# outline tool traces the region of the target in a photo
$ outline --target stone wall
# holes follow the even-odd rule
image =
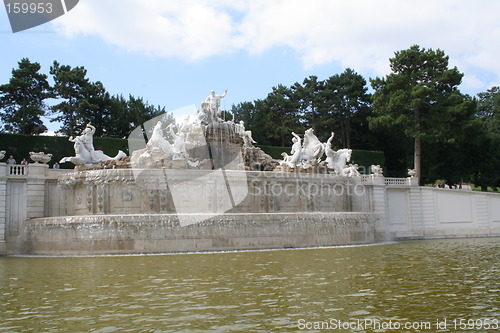
[[[367,244],[376,242],[374,229],[375,217],[372,213],[271,213],[250,214],[226,213],[195,224],[181,227],[178,214],[141,214],[80,216],[33,219],[26,227],[24,237],[10,248],[11,253],[23,253],[41,255],[67,255],[149,253],[218,251],[316,247],[338,245]]]
[[[496,235],[500,236],[500,195],[493,193],[477,192],[455,189],[446,189],[426,187],[387,187],[387,229],[392,239],[421,239],[434,238],[457,237],[491,236]]]
[[[18,165],[12,166],[4,163],[0,163],[0,254],[6,252],[7,248],[6,243],[18,237],[25,224],[28,219],[38,218],[46,216],[56,216],[60,213],[59,209],[52,209],[54,203],[50,200],[59,202],[62,197],[61,193],[57,191],[57,180],[59,176],[72,170],[50,170],[46,164],[32,164],[25,166]]]

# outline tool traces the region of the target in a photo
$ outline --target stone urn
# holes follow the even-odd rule
[[[37,164],[41,163],[45,164],[49,162],[51,160],[52,154],[47,154],[43,152],[30,152],[30,159],[37,163]]]

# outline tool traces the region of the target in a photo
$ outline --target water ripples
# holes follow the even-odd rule
[[[0,258],[0,332],[36,332],[40,331],[63,332],[133,332],[139,330],[146,332],[241,332],[298,331],[298,320],[314,321],[369,319],[403,321],[434,321],[446,318],[500,318],[500,302],[498,298],[500,275],[500,239],[483,239],[443,240],[400,243],[372,246],[294,250],[152,256],[49,258]]]

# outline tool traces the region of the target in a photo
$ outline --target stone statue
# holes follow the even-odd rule
[[[336,174],[342,174],[344,169],[346,168],[347,162],[349,162],[351,158],[352,154],[352,150],[350,149],[339,149],[334,155],[330,162],[331,162],[328,166],[329,169],[333,169]]]
[[[118,160],[126,156],[124,152],[120,150],[116,156],[112,158],[106,155],[100,150],[95,150],[93,144],[93,135],[95,132],[95,127],[88,123],[84,130],[82,131],[81,135],[74,138],[69,136],[69,141],[74,143],[75,157],[65,157],[61,159],[59,163],[71,162],[76,165],[92,166],[92,165],[111,160]]]
[[[208,124],[214,122],[223,121],[220,117],[221,111],[219,110],[220,106],[220,100],[225,97],[227,93],[227,88],[222,95],[216,95],[214,90],[212,90],[209,96],[201,103],[201,107],[198,111],[198,116],[202,124]]]
[[[237,134],[242,138],[244,142],[243,147],[249,148],[253,148],[253,143],[257,143],[252,137],[252,132],[249,130],[245,130],[244,122],[243,120],[238,123],[240,124],[235,124]]]
[[[296,133],[292,132],[293,137],[292,140],[293,143],[291,149],[290,155],[287,162],[285,163],[291,168],[295,168],[300,159],[301,155],[302,147],[302,141],[301,139]]]
[[[305,169],[309,168],[313,162],[319,162],[321,158],[324,153],[324,146],[319,140],[314,133],[314,130],[311,128],[305,131],[304,136],[303,145],[301,150],[300,157],[299,166]]]
[[[379,177],[383,176],[383,169],[379,166],[381,165],[371,165],[371,171],[374,176]]]
[[[358,170],[358,164],[349,164],[349,166],[348,166],[343,169],[342,170],[342,176],[351,177],[359,177],[360,175],[359,171]]]
[[[186,133],[180,130],[177,134],[174,132],[173,127],[172,125],[169,125],[170,135],[174,138],[173,149],[172,148],[173,154],[173,160],[188,160],[189,156],[186,149]]]
[[[155,126],[154,125],[153,132],[151,136],[151,137],[148,141],[146,146],[147,148],[152,150],[159,149],[165,153],[170,157],[173,153],[173,149],[171,144],[165,139],[163,135],[163,131],[161,127],[163,123],[159,120]]]
[[[331,145],[333,139],[336,133],[332,132],[330,137],[324,145],[325,156],[326,155],[327,156],[325,162],[326,160],[327,167],[330,169],[334,169],[334,160],[336,152],[333,150]]]
[[[1,160],[5,157],[6,151],[2,150],[1,152],[0,150],[0,160]]]

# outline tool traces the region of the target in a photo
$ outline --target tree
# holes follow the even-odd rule
[[[300,120],[298,116],[298,103],[294,98],[292,91],[288,88],[282,85],[278,85],[277,87],[273,87],[273,91],[268,95],[264,101],[265,105],[268,110],[265,124],[263,124],[266,129],[266,133],[278,146],[285,146],[289,145],[291,138],[291,133],[300,129]]]
[[[370,107],[370,96],[367,92],[366,81],[363,77],[348,67],[343,73],[332,76],[325,81],[324,92],[327,102],[329,110],[329,117],[331,120],[331,127],[333,128],[335,124],[339,124],[339,129],[340,133],[335,136],[340,139],[344,147],[351,148],[351,138],[353,127],[353,122],[357,122],[359,126],[366,121],[367,113]]]
[[[87,70],[83,67],[77,67],[73,68],[67,65],[61,65],[55,60],[50,69],[50,73],[53,77],[55,83],[53,87],[56,97],[64,100],[51,107],[52,113],[57,116],[52,120],[62,122],[61,132],[72,136],[81,131],[86,126],[81,117],[84,107],[89,106],[84,102],[85,98],[85,91],[90,83],[88,78],[86,78]]]
[[[493,135],[500,135],[500,86],[494,86],[486,91],[478,94],[477,117],[486,120],[487,126],[486,128],[487,132]]]
[[[136,128],[143,125],[144,123],[153,118],[166,113],[165,107],[155,106],[150,105],[141,98],[137,98],[131,95],[127,101],[122,95],[118,96],[112,96],[106,111],[107,116],[105,125],[104,126],[106,136],[121,138],[127,138],[132,131]],[[167,116],[172,118],[172,115]]]
[[[417,44],[408,49],[394,53],[395,57],[390,59],[390,65],[392,73],[383,78],[375,78],[370,81],[375,92],[373,98],[374,116],[369,119],[371,128],[384,127],[400,127],[406,135],[414,140],[414,167],[417,173],[417,177],[421,178],[421,162],[422,140],[432,143],[449,140],[453,140],[453,132],[457,130],[475,107],[473,103],[460,93],[457,87],[461,82],[463,75],[456,67],[448,68],[448,58],[443,51],[421,48]]]
[[[252,130],[253,138],[260,144],[267,145],[274,144],[273,140],[266,133],[270,125],[269,122],[269,110],[267,104],[262,100],[256,100],[252,102],[243,102],[232,106],[231,112],[233,113],[236,121],[243,120],[246,128]]]
[[[47,130],[40,118],[45,115],[46,111],[45,99],[50,98],[50,87],[45,74],[39,73],[41,67],[39,63],[32,63],[28,58],[24,58],[18,63],[20,68],[12,70],[12,76],[9,83],[0,86],[0,115],[6,131],[24,134],[38,134]]]
[[[77,104],[78,106],[77,110],[79,119],[78,125],[84,125],[90,122],[96,127],[96,131],[94,135],[98,137],[109,136],[109,133],[113,131],[116,126],[115,120],[111,111],[112,98],[106,90],[101,82],[99,81],[93,83],[90,82],[82,87],[80,99],[79,99]]]
[[[305,125],[314,129],[315,133],[327,138],[330,134],[328,130],[328,121],[326,103],[323,92],[324,86],[324,81],[318,81],[317,76],[310,76],[304,80],[302,84],[296,83],[290,88],[293,93],[293,99],[298,102],[299,110],[299,115],[301,115]],[[327,123],[325,124],[326,119]]]
[[[476,185],[481,186],[483,190],[487,190],[487,186],[500,187],[500,176],[497,171],[500,167],[500,87],[496,86],[488,90],[477,95],[478,102],[475,121],[477,122],[476,138],[472,147],[471,156],[476,157],[473,166],[473,174],[472,179]],[[476,158],[481,155],[483,158]]]

